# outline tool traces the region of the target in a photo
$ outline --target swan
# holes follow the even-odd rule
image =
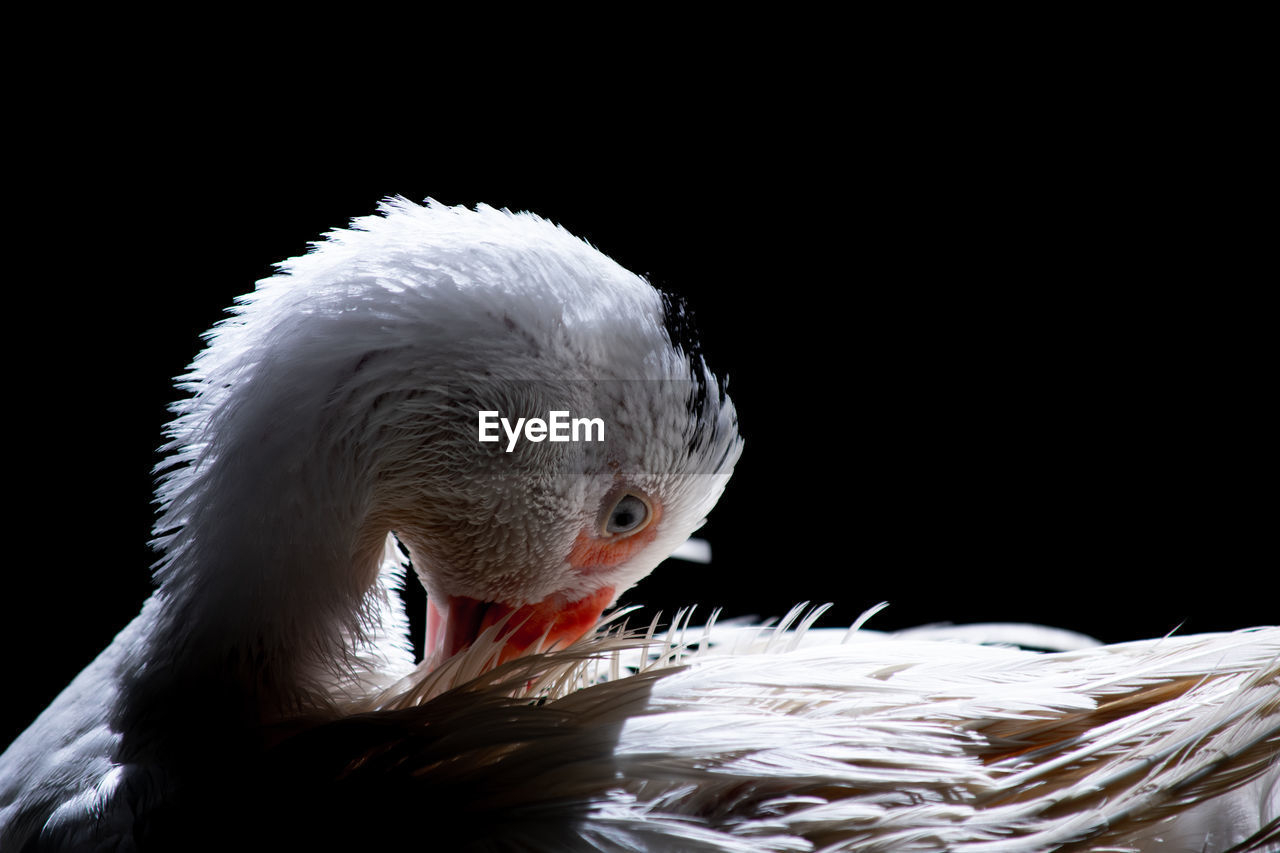
[[[887,634],[819,631],[798,611],[776,628],[724,625],[630,628],[608,608],[694,533],[720,497],[743,449],[733,403],[700,354],[679,305],[565,230],[532,214],[393,199],[325,238],[240,300],[180,381],[157,491],[155,591],[139,615],[0,756],[0,850],[19,850],[441,847],[445,849],[816,850],[1277,849],[1280,631],[1270,628],[1100,647],[1029,628],[1012,634],[1059,650],[1047,654],[1010,647],[1005,630],[974,643],[964,630]],[[415,664],[396,590],[412,570],[428,593],[425,658]]]

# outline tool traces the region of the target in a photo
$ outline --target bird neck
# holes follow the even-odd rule
[[[209,447],[201,458],[191,460],[171,488],[166,518],[181,523],[160,540],[167,554],[157,568],[159,613],[151,638],[154,666],[143,678],[140,692],[149,706],[221,708],[221,719],[240,720],[249,725],[300,715],[329,713],[346,686],[360,681],[361,655],[377,638],[386,609],[379,609],[377,575],[387,531],[373,502],[374,478],[352,449],[325,437],[329,426],[320,418],[236,424],[235,440]]]

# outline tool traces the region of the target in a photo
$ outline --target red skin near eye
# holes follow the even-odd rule
[[[616,537],[594,535],[586,530],[580,532],[567,559],[573,568],[584,574],[589,574],[593,569],[614,567],[624,562],[653,541],[656,536],[662,513],[660,504],[650,503],[650,514],[645,527],[630,536]]]
[[[503,663],[535,648],[542,642],[541,650],[566,647],[586,634],[596,625],[603,611],[613,600],[616,592],[614,586],[606,586],[583,598],[571,601],[561,594],[554,594],[538,602],[516,607],[500,602],[485,602],[463,596],[447,597],[442,613],[434,599],[428,601],[426,650],[429,656],[439,648],[446,659],[467,647],[484,631],[510,615],[503,637],[505,641],[498,663]],[[630,536],[607,536],[588,529],[579,533],[568,556],[568,562],[579,573],[589,575],[595,570],[615,567],[625,562],[655,539],[661,514],[661,507],[652,503],[645,527]]]

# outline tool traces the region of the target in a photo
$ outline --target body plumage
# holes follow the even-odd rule
[[[319,846],[391,844],[455,828],[477,849],[874,850],[1226,849],[1253,836],[1253,850],[1276,848],[1279,636],[1274,629],[1040,654],[972,643],[855,632],[836,645],[821,631],[774,632],[760,642],[720,627],[693,649],[677,641],[591,629],[616,598],[689,537],[718,499],[741,452],[734,409],[720,382],[684,339],[683,316],[649,284],[563,230],[531,215],[396,200],[292,261],[241,302],[182,380],[158,493],[156,591],[135,620],[0,757],[0,847],[24,849],[156,849],[307,840]],[[605,442],[486,445],[476,440],[477,411],[538,414],[558,410],[603,415]],[[414,664],[395,588],[413,570],[428,592],[427,659]]]

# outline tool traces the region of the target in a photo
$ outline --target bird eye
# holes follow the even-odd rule
[[[648,521],[650,516],[649,506],[643,499],[632,494],[624,494],[614,506],[604,526],[606,533],[612,535],[632,533],[644,527]]]

